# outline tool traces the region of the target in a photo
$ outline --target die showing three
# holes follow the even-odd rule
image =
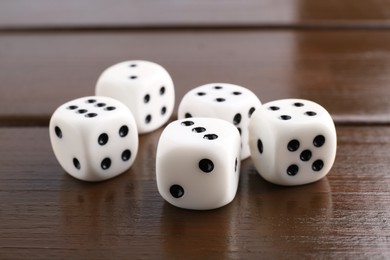
[[[160,137],[158,144],[156,156],[156,178],[158,190],[162,197],[171,204],[181,208],[203,210],[218,208],[227,204],[234,199],[238,187],[240,168],[240,137],[239,132],[234,125],[223,120],[214,118],[189,118],[174,121],[165,128]]]

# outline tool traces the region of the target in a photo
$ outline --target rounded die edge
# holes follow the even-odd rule
[[[107,180],[115,177],[127,171],[133,164],[138,153],[139,139],[135,120],[131,112],[124,104],[117,100],[108,97],[92,96],[85,96],[68,101],[59,106],[53,113],[49,122],[49,132],[50,140],[53,152],[58,162],[66,173],[79,180],[91,182],[97,182]],[[93,124],[101,121],[100,117],[87,118],[82,115],[76,115],[75,117],[69,118],[67,106],[77,103],[86,104],[90,106],[100,103],[99,101],[115,105],[117,109],[109,110],[108,109],[107,114],[122,116],[117,112],[125,112],[127,119],[133,127],[133,134],[136,139],[132,153],[131,164],[124,170],[112,175],[102,176],[94,170],[89,163],[85,164],[85,149],[81,153],[83,158],[80,162],[79,158],[74,157],[72,161],[77,160],[79,169],[75,166],[69,166],[75,163],[67,163],[60,158],[66,155],[66,156],[70,156],[68,152],[61,151],[60,139],[64,139],[65,142],[70,142],[74,139],[81,139],[83,135],[87,135],[90,133],[83,131],[83,124]],[[73,136],[76,132],[79,138],[69,138],[67,131],[73,128],[72,134]],[[102,106],[98,106],[93,110],[101,110],[105,108]],[[61,138],[59,138],[58,133],[57,127],[61,129]],[[96,100],[92,102],[88,102],[88,100]],[[70,111],[71,114],[76,112],[74,111]],[[78,131],[77,128],[81,128]]]
[[[199,133],[194,132],[191,130],[201,124],[207,129],[207,125],[202,124],[203,123],[210,120],[215,121],[220,121],[232,127],[232,131],[237,138],[237,145],[235,157],[238,161],[232,161],[231,170],[237,171],[237,175],[239,176],[240,171],[240,162],[239,158],[240,154],[240,141],[238,130],[231,124],[221,119],[199,118],[192,118],[190,119],[184,119],[171,122],[163,131],[158,142],[156,156],[156,180],[159,193],[163,199],[173,206],[180,208],[194,210],[208,210],[220,208],[230,203],[235,198],[238,187],[239,178],[237,178],[237,183],[233,186],[234,190],[230,189],[222,199],[218,200],[218,204],[214,201],[209,203],[203,203],[186,204],[187,199],[185,198],[187,191],[186,185],[179,180],[174,183],[167,183],[163,175],[165,175],[162,169],[166,167],[165,164],[170,165],[169,160],[177,161],[177,158],[171,158],[171,157],[174,147],[173,141],[169,140],[165,136],[171,131],[175,130],[170,128],[181,127],[188,137],[188,134],[199,135],[203,136],[203,132]],[[169,193],[169,189],[173,184],[182,186],[184,190],[183,198],[173,198]],[[213,172],[202,172],[199,169],[199,174],[211,177],[215,176]],[[206,157],[209,158],[209,154],[204,154],[204,156],[199,156],[199,162]],[[197,147],[195,151],[201,151],[205,149]],[[194,151],[185,151],[193,155]],[[183,165],[177,168],[184,168]],[[179,164],[184,163],[179,160]],[[174,138],[178,137],[177,133]],[[232,175],[231,179],[235,179]]]

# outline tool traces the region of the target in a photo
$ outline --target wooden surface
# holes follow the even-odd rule
[[[127,1],[119,0],[105,1],[101,0],[89,1],[70,0],[66,1],[36,0],[2,0],[0,4],[0,29],[18,29],[22,28],[31,29],[64,28],[143,28],[182,27],[208,27],[212,26],[233,27],[273,27],[277,26],[292,27],[389,27],[390,23],[390,3],[386,0],[331,0],[323,1],[301,0],[242,0],[238,1],[198,0],[185,0],[148,1],[134,0]]]
[[[97,78],[105,68],[117,62],[130,59],[143,59],[155,61],[168,69],[175,81],[178,103],[183,95],[193,87],[207,83],[224,81],[246,86],[254,91],[263,102],[281,98],[296,97],[311,99],[325,106],[338,122],[359,122],[390,123],[390,76],[390,35],[388,31],[290,31],[235,30],[209,31],[169,31],[111,32],[22,33],[0,33],[0,76],[2,81],[0,103],[0,123],[18,124],[25,121],[27,115],[30,122],[47,125],[50,115],[58,105],[77,97],[93,94]]]
[[[207,259],[284,259],[288,258],[351,259],[389,259],[390,255],[390,34],[389,28],[390,4],[385,0],[351,1],[228,1],[224,4],[214,1],[119,1],[110,5],[102,1],[9,1],[0,2],[0,259],[173,259],[184,258]],[[155,151],[162,129],[140,136],[140,149],[132,169],[114,179],[98,183],[81,182],[71,177],[62,170],[51,149],[47,125],[54,108],[71,99],[92,94],[97,77],[108,66],[127,59],[142,59],[154,61],[164,66],[172,75],[176,88],[177,106],[184,94],[193,87],[210,82],[227,82],[242,85],[254,91],[263,102],[290,97],[311,99],[321,104],[331,113],[337,125],[338,149],[335,164],[327,177],[315,183],[297,187],[281,187],[268,183],[258,175],[250,159],[243,161],[238,192],[233,202],[220,209],[208,211],[193,211],[178,209],[165,202],[158,194],[155,178]]]
[[[265,259],[302,257],[349,258],[384,258],[389,256],[389,167],[390,127],[338,127],[339,147],[335,165],[329,176],[313,184],[290,188],[276,186],[268,183],[259,176],[250,160],[243,161],[239,188],[235,201],[220,209],[208,211],[193,211],[178,209],[164,202],[158,193],[155,181],[154,162],[156,143],[161,131],[142,136],[140,140],[140,152],[134,165],[129,171],[110,181],[92,184],[78,181],[64,173],[56,161],[50,147],[47,128],[0,128],[0,141],[4,151],[0,159],[1,166],[0,185],[0,250],[0,255],[3,259],[36,257],[41,259],[54,257],[91,259],[155,258],[181,258],[185,256],[210,259],[229,258],[253,258],[261,256]]]

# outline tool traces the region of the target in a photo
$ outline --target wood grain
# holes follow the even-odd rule
[[[387,0],[333,0],[321,1],[299,0],[253,0],[231,1],[189,0],[143,1],[129,0],[97,1],[2,0],[0,7],[0,259],[259,259],[390,259],[390,162],[388,154],[390,143],[390,4]],[[51,115],[58,106],[71,99],[94,94],[94,86],[98,76],[109,65],[128,59],[144,59],[159,63],[169,71],[173,78],[176,90],[175,112],[183,95],[193,87],[212,82],[227,82],[247,87],[257,94],[263,103],[280,98],[305,98],[320,103],[330,112],[337,125],[338,149],[335,164],[328,176],[316,183],[295,187],[283,187],[270,184],[259,176],[250,159],[243,161],[238,192],[232,203],[219,209],[207,211],[182,210],[164,202],[157,190],[155,174],[155,160],[157,143],[163,128],[140,136],[139,151],[134,165],[127,171],[114,179],[97,183],[82,182],[67,175],[57,162],[50,146],[48,124]]]
[[[107,67],[120,61],[132,59],[142,59],[154,61],[165,67],[172,75],[176,89],[176,107],[185,93],[196,86],[214,82],[228,82],[244,86],[254,91],[264,103],[272,100],[293,97],[310,99],[323,105],[332,115],[337,123],[357,123],[386,124],[390,122],[390,78],[386,75],[390,74],[390,34],[386,31],[272,31],[253,30],[191,31],[171,31],[126,32],[52,33],[3,33],[0,37],[0,121],[2,125],[47,125],[52,112],[62,103],[81,96],[94,95],[95,82],[102,71]]]
[[[0,128],[0,141],[2,145],[0,160],[0,257],[4,259],[39,258],[105,259],[110,258],[180,258],[184,257],[207,258],[253,258],[260,255],[268,259],[291,257],[308,258],[390,258],[390,189],[388,150],[390,146],[390,127],[338,127],[338,152],[335,164],[328,176],[316,183],[295,187],[282,187],[269,184],[259,176],[250,160],[243,161],[238,192],[233,202],[220,209],[208,211],[193,211],[179,209],[167,203],[159,196],[155,180],[155,150],[162,129],[140,137],[140,149],[135,163],[131,169],[118,177],[108,181],[97,183],[81,182],[69,176],[62,170],[54,157],[50,146],[47,128]]]
[[[159,1],[122,1],[118,0],[110,1],[79,1],[75,0],[63,1],[35,0],[2,0],[0,4],[0,29],[5,30],[9,29],[86,28],[128,28],[195,27],[326,27],[345,27],[349,28],[360,27],[388,28],[390,24],[389,2],[384,0],[347,0],[341,1],[335,0],[321,1],[299,0],[267,0],[217,1],[199,0],[179,1],[175,0]]]

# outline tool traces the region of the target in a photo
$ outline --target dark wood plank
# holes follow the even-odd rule
[[[390,6],[390,2],[383,0],[346,0],[342,1],[336,0],[321,1],[299,0],[257,0],[227,1],[223,2],[202,0],[179,1],[175,0],[159,1],[79,1],[75,0],[63,1],[36,0],[32,1],[26,0],[2,0],[0,4],[0,29],[32,28],[103,27],[129,27],[133,28],[146,27],[181,27],[238,26],[303,26],[307,25],[318,26],[371,26],[388,27],[390,15],[388,11]]]
[[[388,77],[390,65],[390,34],[386,31],[276,31],[250,30],[194,30],[168,31],[111,32],[55,33],[0,33],[0,125],[47,125],[52,112],[62,103],[81,96],[93,95],[95,82],[102,71],[107,67],[120,61],[132,59],[142,59],[154,61],[166,67],[173,77],[176,88],[176,107],[185,93],[194,87],[210,82],[227,82],[241,85],[253,90],[263,102],[276,99],[293,97],[314,100],[328,109],[338,123],[362,123],[385,124],[390,123],[390,77]]]
[[[0,255],[2,259],[37,258],[107,259],[118,258],[180,258],[187,256],[198,258],[217,258],[252,259],[260,256],[266,259],[278,259],[286,256],[302,258],[390,258],[390,189],[389,167],[390,127],[338,127],[338,152],[334,167],[327,177],[318,182],[298,187],[280,187],[267,183],[257,174],[250,159],[243,162],[238,194],[232,203],[220,209],[202,212],[178,209],[164,202],[158,193],[155,181],[155,151],[161,130],[140,137],[140,153],[131,169],[118,177],[108,181],[97,183],[81,182],[64,173],[55,159],[50,146],[47,128],[0,128],[0,206]]]

